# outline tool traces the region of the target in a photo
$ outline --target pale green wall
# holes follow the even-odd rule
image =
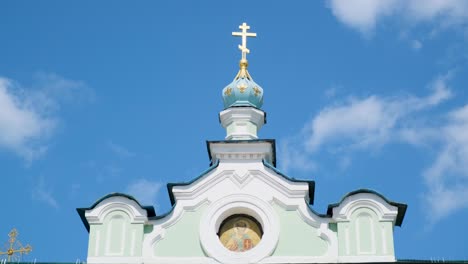
[[[167,229],[165,233],[164,238],[156,243],[153,248],[155,256],[167,257],[171,256],[184,257],[198,257],[205,256],[199,241],[199,232],[201,217],[203,213],[206,209],[207,205],[199,206],[195,212],[184,212],[179,221]]]
[[[279,218],[280,224],[280,235],[278,244],[273,256],[322,256],[327,252],[328,244],[327,242],[318,236],[317,228],[311,226],[304,221],[296,210],[288,211],[279,206],[275,205],[274,208]]]
[[[393,242],[393,226],[392,222],[386,221],[379,221],[377,214],[372,209],[366,208],[359,208],[352,213],[349,222],[338,222],[338,231],[339,253],[340,256],[353,255],[373,255],[377,256],[388,255],[394,255]],[[349,242],[349,249],[347,249],[347,239]],[[346,232],[348,234],[348,240]]]
[[[90,225],[90,231],[88,253],[89,256],[141,256],[143,235],[143,224],[131,224],[129,215],[123,211],[117,210],[108,214],[105,218],[102,224],[94,224]]]
[[[292,211],[288,211],[278,206],[274,206],[275,210],[279,217],[280,227],[280,235],[278,244],[273,256],[322,256],[327,252],[328,244],[321,238],[317,236],[317,228],[311,226],[303,221],[296,210]],[[156,243],[153,248],[155,256],[166,257],[176,256],[179,257],[203,257],[205,255],[199,241],[199,224],[202,216],[207,206],[203,205],[193,212],[185,212],[177,223],[167,229],[165,233],[164,238]]]

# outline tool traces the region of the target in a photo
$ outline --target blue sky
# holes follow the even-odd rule
[[[0,225],[0,241],[7,241],[10,228],[17,227],[23,244],[30,243],[35,250],[23,260],[52,261],[71,261],[86,259],[87,233],[74,208],[89,206],[101,196],[115,191],[133,193],[142,203],[154,205],[159,215],[171,209],[165,183],[187,181],[195,177],[209,166],[205,140],[222,140],[226,134],[218,122],[218,113],[222,108],[221,91],[234,77],[238,69],[240,39],[230,36],[242,22],[247,22],[259,37],[248,40],[250,72],[255,81],[264,88],[264,109],[268,114],[268,123],[260,132],[260,137],[277,139],[278,167],[292,177],[316,180],[315,210],[325,213],[327,204],[337,202],[347,192],[360,188],[376,189],[389,199],[409,204],[402,228],[395,228],[395,246],[397,258],[448,259],[468,259],[468,67],[468,2],[461,0],[440,1],[432,0],[338,1],[300,1],[299,2],[155,1],[126,2],[122,1],[7,1],[0,3],[0,176],[3,196]]]

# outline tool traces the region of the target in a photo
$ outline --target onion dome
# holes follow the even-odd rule
[[[247,60],[243,59],[240,62],[240,69],[238,73],[232,82],[223,89],[222,93],[224,105],[225,109],[230,107],[243,106],[249,106],[257,108],[261,108],[263,104],[263,89],[259,85],[254,82],[247,69],[248,65]]]

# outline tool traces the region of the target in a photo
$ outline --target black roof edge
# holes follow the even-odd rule
[[[295,182],[300,182],[307,183],[309,187],[308,190],[309,200],[309,204],[312,205],[313,205],[314,201],[315,187],[315,181],[311,180],[301,180],[290,177],[286,175],[280,171],[273,165],[264,160],[263,161],[264,166],[272,170],[279,175],[290,181]]]
[[[142,209],[146,210],[147,214],[147,217],[153,217],[157,215],[153,206],[143,206],[132,196],[124,193],[120,193],[116,192],[114,193],[110,193],[100,198],[89,207],[87,208],[77,208],[76,210],[80,217],[88,232],[90,231],[90,227],[88,222],[85,216],[85,212],[88,210],[92,210],[93,209],[100,203],[105,200],[109,198],[118,196],[127,198],[136,202]]]
[[[234,143],[253,143],[266,142],[271,144],[272,146],[272,163],[276,168],[276,141],[273,139],[250,139],[246,140],[216,140],[212,141],[206,140],[206,145],[210,162],[210,167],[212,164],[212,155],[209,147],[210,143],[225,143],[229,144]]]
[[[169,194],[170,202],[171,200],[171,205],[174,206],[176,202],[175,199],[172,189],[175,186],[186,186],[191,184],[198,180],[205,175],[217,167],[218,167],[219,163],[219,161],[218,160],[215,164],[211,164],[209,168],[208,168],[204,171],[201,174],[190,181],[188,182],[172,183],[168,183],[167,185],[167,189]]]
[[[367,189],[359,189],[348,193],[342,197],[342,198],[339,202],[331,204],[329,204],[327,210],[327,214],[332,217],[333,212],[333,208],[338,206],[348,197],[361,193],[370,193],[378,196],[384,200],[384,201],[393,206],[397,207],[398,211],[397,216],[395,223],[396,226],[400,226],[401,227],[407,208],[407,204],[400,203],[389,200],[384,196],[378,192],[373,190]]]

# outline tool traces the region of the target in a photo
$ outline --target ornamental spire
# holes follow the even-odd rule
[[[240,36],[242,39],[242,45],[237,45],[242,55],[240,62],[240,69],[234,80],[223,89],[222,94],[224,106],[225,109],[219,115],[221,124],[226,130],[226,140],[247,140],[258,139],[257,132],[265,123],[265,114],[261,109],[263,102],[263,90],[258,84],[254,82],[247,70],[248,63],[245,55],[251,51],[247,47],[247,37],[256,37],[256,33],[246,31],[251,28],[244,22],[239,27],[242,32],[232,32],[232,36]]]

